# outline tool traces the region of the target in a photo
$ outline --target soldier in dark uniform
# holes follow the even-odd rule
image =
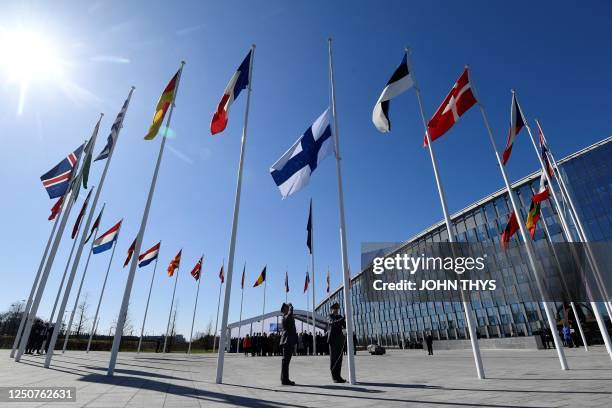
[[[295,383],[289,379],[289,365],[297,340],[297,334],[293,312],[293,305],[284,303],[281,308],[281,313],[283,314],[282,323],[282,328],[279,345],[280,344],[282,351],[281,384],[285,385],[295,385]]]
[[[328,316],[328,334],[327,341],[329,345],[330,359],[330,369],[333,381],[336,383],[344,383],[347,381],[341,377],[342,359],[342,355],[346,337],[343,331],[346,325],[345,318],[339,314],[340,305],[336,302],[330,308],[331,312]]]

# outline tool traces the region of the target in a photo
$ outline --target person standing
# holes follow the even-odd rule
[[[431,333],[429,331],[426,337],[426,343],[428,351],[428,355],[433,355],[433,337]]]
[[[294,348],[297,342],[297,333],[295,325],[295,320],[293,314],[293,305],[285,303],[283,303],[281,307],[281,313],[283,314],[282,323],[282,328],[280,341],[280,345],[282,349],[281,381],[282,385],[295,385],[295,383],[289,379],[289,366]]]
[[[333,381],[336,383],[344,383],[347,381],[341,377],[342,361],[346,337],[343,331],[346,326],[345,318],[339,314],[340,305],[337,302],[331,305],[327,321],[328,325],[328,334],[327,341],[329,346],[330,358],[330,369]]]

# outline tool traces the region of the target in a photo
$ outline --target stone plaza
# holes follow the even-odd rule
[[[487,379],[481,381],[476,378],[471,350],[442,350],[429,357],[424,350],[390,350],[384,356],[372,356],[361,350],[355,357],[358,385],[333,384],[329,375],[329,359],[323,356],[295,356],[291,363],[291,378],[298,384],[292,387],[279,385],[280,357],[245,357],[240,354],[226,354],[223,384],[215,384],[216,354],[195,354],[190,356],[180,353],[159,354],[149,353],[120,353],[114,378],[105,376],[110,353],[72,351],[54,356],[51,369],[43,369],[43,357],[25,355],[20,364],[8,357],[9,350],[1,351],[0,386],[21,387],[76,387],[76,402],[18,403],[0,403],[4,407],[147,407],[228,407],[237,406],[260,407],[394,407],[417,406],[453,407],[556,407],[560,406],[589,407],[610,407],[612,403],[612,362],[603,347],[591,347],[587,353],[582,349],[565,349],[571,370],[561,372],[555,350],[482,350]],[[345,357],[343,372],[348,377]]]

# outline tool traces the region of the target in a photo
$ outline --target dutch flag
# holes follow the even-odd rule
[[[120,221],[99,237],[93,242],[93,247],[92,251],[95,255],[106,251],[111,248],[116,241],[118,237],[122,222]]]
[[[138,267],[140,268],[146,266],[152,262],[153,261],[157,259],[160,248],[160,243],[158,243],[152,247],[138,257],[139,262]]]
[[[270,168],[270,172],[284,199],[299,190],[308,184],[312,173],[323,159],[331,154],[335,151],[334,147],[328,108],[323,113],[304,133],[290,149]]]

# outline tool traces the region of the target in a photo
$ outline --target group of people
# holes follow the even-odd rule
[[[331,311],[327,319],[327,335],[326,342],[327,347],[321,347],[320,350],[327,349],[330,357],[330,369],[332,380],[336,383],[345,383],[346,381],[341,375],[343,352],[346,348],[346,336],[344,330],[346,326],[345,318],[339,314],[340,304],[334,303],[330,309]],[[283,316],[282,321],[282,330],[280,334],[280,343],[282,355],[281,370],[281,383],[284,385],[295,385],[294,381],[290,380],[289,375],[289,365],[292,357],[296,349],[299,345],[300,338],[297,333],[292,304],[283,303],[281,310]],[[302,335],[302,346],[303,350],[308,350],[307,343],[309,338]]]
[[[258,332],[251,335],[247,334],[242,338],[232,338],[230,349],[231,352],[240,352],[247,356],[280,356],[282,353],[280,342],[281,336],[279,333],[260,333]],[[294,355],[314,355],[314,343],[316,340],[316,355],[323,355],[329,354],[329,350],[326,335],[318,333],[315,335],[308,331],[304,331],[297,334],[297,341],[295,346]]]
[[[579,347],[582,343],[579,335],[575,329],[567,325],[565,325],[559,330],[559,334],[563,342],[563,346],[570,348],[575,347]],[[539,335],[544,349],[555,348],[551,330],[548,328],[539,330]]]
[[[54,324],[49,323],[45,323],[38,319],[33,323],[30,336],[28,340],[25,352],[27,354],[43,354],[43,352],[46,352],[46,344],[49,344],[53,331]]]

